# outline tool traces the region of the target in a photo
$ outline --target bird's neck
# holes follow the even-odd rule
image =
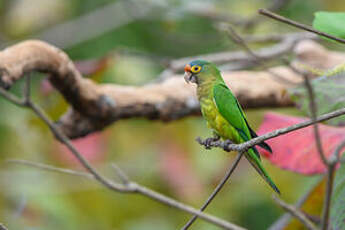
[[[213,74],[203,78],[198,83],[197,90],[197,94],[199,101],[207,99],[212,99],[213,101],[213,87],[217,84],[225,84],[224,81],[220,75],[218,71],[217,73],[213,73]]]
[[[211,80],[205,80],[199,83],[197,89],[197,94],[199,101],[200,101],[214,97],[213,96],[213,88],[215,81],[210,79]]]

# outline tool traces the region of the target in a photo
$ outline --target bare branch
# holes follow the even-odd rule
[[[333,190],[335,168],[337,161],[327,159],[322,146],[322,143],[317,123],[314,123],[313,126],[315,138],[316,145],[320,158],[325,166],[327,167],[327,184],[326,188],[325,199],[323,208],[322,223],[322,229],[327,230],[329,223],[329,216],[331,203],[331,199]],[[317,106],[315,101],[315,97],[312,86],[309,79],[307,74],[301,73],[304,79],[305,86],[307,90],[309,99],[309,108],[311,113],[311,117],[312,121],[316,121],[317,117]],[[338,159],[335,155],[333,159]],[[297,72],[299,70],[292,69]]]
[[[327,168],[327,182],[325,198],[323,209],[322,222],[322,229],[327,230],[329,225],[329,218],[330,212],[331,200],[333,189],[335,169],[339,156],[337,152],[336,153],[331,160],[327,159],[324,153],[317,123],[316,124],[317,116],[317,106],[316,106],[314,93],[307,74],[301,73],[304,78],[305,86],[306,86],[309,98],[309,106],[311,113],[311,120],[313,124],[315,139],[319,155],[323,163]],[[296,27],[328,38],[341,43],[345,44],[345,40],[320,31],[316,30],[311,27],[305,25],[294,21],[273,13],[268,10],[263,9],[259,10],[259,13],[272,18],[279,21]],[[299,72],[297,70],[291,67],[293,71]],[[340,147],[343,145],[341,143]]]
[[[200,110],[193,86],[185,84],[182,78],[178,77],[171,78],[159,83],[154,83],[142,86],[124,86],[109,84],[96,84],[90,80],[82,77],[65,53],[55,47],[39,41],[26,41],[0,52],[0,68],[1,72],[0,83],[7,88],[13,85],[15,81],[23,77],[27,73],[34,71],[49,73],[49,79],[65,98],[72,107],[59,120],[56,124],[61,132],[72,138],[77,138],[102,129],[120,119],[135,117],[141,117],[166,121],[174,120],[187,116],[200,114]],[[285,92],[292,85],[285,82],[279,82],[270,75],[264,72],[238,71],[236,72],[224,72],[223,76],[244,107],[263,107],[288,106],[294,104]],[[318,50],[317,57],[312,59],[324,64],[326,59],[329,66],[338,64],[344,60],[344,54],[332,52],[325,50],[320,51],[319,45],[307,43],[308,49],[304,51],[302,45],[298,48],[299,58],[302,62],[306,58],[308,63],[310,56],[314,56],[313,51]],[[301,82],[297,75],[285,67],[276,67],[268,70],[282,76],[291,82],[297,83]],[[235,52],[233,58],[242,56],[241,60],[248,60],[248,54],[241,52]],[[178,65],[184,65],[187,60],[181,61]],[[16,104],[21,105],[22,101],[18,100]],[[260,55],[259,50],[255,54]],[[295,37],[292,41],[297,41]]]
[[[24,165],[27,166],[36,168],[48,171],[60,173],[67,174],[80,177],[85,177],[89,179],[94,179],[94,177],[92,174],[85,172],[73,170],[71,169],[61,168],[49,165],[31,161],[19,159],[10,159],[5,161],[8,163]]]
[[[27,75],[25,81],[25,83],[23,91],[24,93],[23,92],[24,96],[24,102],[26,103],[30,101],[31,95],[31,73],[30,73],[28,74]]]
[[[119,119],[134,117],[145,117],[151,119],[159,119],[165,121],[177,119],[189,115],[196,115],[200,113],[199,106],[195,94],[193,86],[185,84],[182,78],[176,78],[170,79],[161,83],[151,84],[139,87],[113,85],[107,84],[98,85],[88,79],[83,78],[66,55],[61,50],[40,41],[27,41],[14,46],[0,52],[0,64],[1,76],[0,81],[2,85],[8,88],[27,73],[34,71],[39,71],[51,74],[49,78],[53,84],[61,93],[72,107],[59,121],[57,124],[60,130],[70,137],[79,137],[101,129]],[[258,97],[257,93],[261,94],[259,100],[267,106],[289,105],[293,104],[288,97],[280,96],[286,87],[282,84],[278,85],[269,80],[270,76],[263,76],[264,79],[257,78],[255,79],[266,85],[265,90],[254,91],[255,95],[248,93],[247,84],[243,84],[246,78],[253,80],[250,76],[239,78],[234,75],[224,74],[225,78],[232,82],[235,91],[241,94],[240,99],[243,104],[248,104],[248,107],[255,105],[260,106],[257,102]],[[239,88],[236,90],[236,81]],[[248,75],[246,72],[240,75]],[[22,104],[18,100],[16,104]],[[245,93],[241,93],[243,88]],[[291,78],[295,78],[292,74]]]
[[[241,51],[230,51],[228,52],[222,52],[209,54],[183,58],[174,60],[170,62],[169,68],[174,72],[182,71],[185,65],[185,64],[197,59],[207,60],[215,63],[220,64],[232,62],[248,62],[248,53]],[[316,39],[315,35],[304,33],[296,33],[294,34],[290,34],[283,39],[278,43],[274,45],[267,48],[263,48],[256,51],[257,55],[263,58],[269,59],[273,59],[287,53],[291,51],[299,41],[307,39]]]
[[[309,108],[311,112],[311,117],[312,121],[316,121],[317,117],[317,106],[315,100],[314,92],[309,79],[307,75],[306,74],[302,74],[302,75],[304,78],[305,86],[307,90],[309,99]],[[322,143],[317,123],[314,123],[313,126],[315,139],[316,145],[320,158],[325,166],[327,167],[329,164],[327,159],[323,150]]]
[[[227,171],[224,176],[218,184],[212,193],[207,199],[203,205],[200,209],[200,211],[204,211],[207,207],[212,201],[224,186],[225,184],[231,176],[234,171],[235,170],[243,155],[243,152],[240,152],[230,167]],[[182,230],[186,230],[194,223],[198,216],[194,215],[181,229]]]
[[[123,184],[127,185],[131,182],[130,181],[128,177],[120,168],[119,166],[118,168],[118,165],[114,163],[111,164],[111,165],[113,169],[114,169],[121,180]]]
[[[345,40],[341,38],[336,37],[329,34],[315,29],[309,26],[303,24],[284,17],[274,13],[266,9],[260,9],[259,12],[261,14],[274,19],[275,20],[288,24],[306,31],[312,32],[313,33],[330,39],[338,42],[341,43],[345,44]]]
[[[281,230],[283,229],[290,223],[292,215],[289,213],[285,213],[271,225],[268,229],[269,230]],[[315,191],[315,187],[314,186],[310,188],[309,188],[307,192],[301,196],[294,206],[295,208],[299,210],[305,203],[308,199]],[[320,183],[322,183],[323,178],[320,178],[318,182],[314,184],[316,184],[316,186],[319,186]],[[311,219],[315,224],[317,224],[321,221],[317,220],[317,222],[315,222]],[[307,217],[311,217],[307,214],[306,212]]]
[[[289,37],[297,37],[309,39],[317,40],[318,37],[315,35],[311,37],[309,32],[293,32],[295,33],[277,34],[263,34],[247,35],[243,37],[243,40],[248,43],[262,43],[277,42],[281,42],[281,41],[286,39]]]
[[[263,68],[267,69],[266,71],[276,78],[278,81],[293,85],[295,84],[296,86],[296,82],[291,81],[285,78],[279,74],[275,72],[270,70],[267,66],[268,63],[266,58],[264,57],[259,56],[248,46],[246,42],[235,30],[235,29],[230,26],[225,26],[224,28],[228,34],[231,40],[232,40],[244,49],[244,50],[253,61],[254,62],[258,65],[262,66]]]
[[[50,129],[57,139],[63,143],[70,151],[72,155],[74,155],[79,162],[89,173],[87,178],[94,179],[100,183],[100,184],[109,189],[116,192],[129,193],[139,193],[164,204],[198,216],[202,219],[221,227],[225,229],[243,230],[243,228],[213,216],[204,213],[190,206],[172,199],[140,185],[134,182],[128,182],[127,176],[120,170],[119,176],[127,183],[121,184],[114,182],[98,172],[83,156],[72,144],[69,139],[65,136],[42,110],[35,104],[30,99],[30,81],[26,81],[25,95],[29,97],[22,105],[32,110]],[[77,173],[67,170],[59,168],[55,170],[53,166],[42,166],[41,164],[29,163],[22,161],[21,162],[17,161],[17,163],[24,163],[28,165],[46,169],[52,171],[57,171],[86,177],[86,174]],[[6,95],[10,95],[10,93],[0,91]],[[6,96],[10,99],[12,97]]]
[[[331,200],[333,191],[334,177],[336,168],[336,164],[335,163],[331,163],[333,164],[328,165],[327,176],[327,181],[326,190],[323,208],[322,219],[322,224],[321,222],[322,228],[324,230],[328,230],[329,222],[330,209],[331,205]]]
[[[340,158],[341,160],[341,155],[343,148],[344,150],[345,144],[345,138],[336,148],[334,152],[333,157],[334,159],[331,158],[330,161],[333,162],[331,161],[339,162]]]
[[[124,192],[129,193],[127,192],[134,193],[138,193],[161,203],[184,211],[198,216],[198,217],[225,229],[244,230],[244,228],[239,227],[235,225],[217,218],[213,216],[203,213],[187,205],[172,199],[147,188],[141,185],[131,181],[128,183],[123,185],[115,183],[118,187],[123,186],[125,188]],[[85,178],[94,180],[99,181],[93,174],[69,169],[61,168],[49,165],[23,160],[9,160],[10,163],[15,163],[37,168],[54,172],[84,177]],[[112,188],[109,189],[113,190]]]
[[[0,225],[0,230],[7,230],[7,229],[1,222]]]
[[[317,227],[310,221],[306,215],[297,209],[293,206],[286,203],[282,200],[276,196],[273,196],[274,201],[286,211],[296,218],[301,221],[306,228],[310,230],[317,230]]]
[[[288,5],[291,1],[292,0],[273,0],[273,3],[269,6],[266,8],[268,9],[275,12],[280,10],[284,7]],[[256,25],[260,23],[258,22],[261,22],[261,17],[260,19],[259,15],[255,14],[252,18],[249,19],[245,22],[244,27],[248,29],[249,28],[251,28]]]
[[[229,23],[233,25],[243,27],[241,28],[247,29],[252,28],[259,24],[262,21],[260,17],[256,14],[250,17],[243,17],[243,16],[227,12],[228,13],[216,12],[215,10],[207,8],[203,9],[198,9],[200,8],[194,9],[194,8],[190,10],[189,9],[189,13],[199,16],[211,19],[211,20],[224,22]],[[272,4],[266,7],[272,11],[278,11],[280,10],[287,5],[288,5],[291,0],[273,0]]]
[[[8,94],[6,90],[1,87],[0,88],[0,94],[6,99],[12,103],[19,106],[24,106],[25,101],[24,101],[12,94]]]
[[[263,135],[252,139],[246,142],[239,144],[234,144],[230,143],[227,141],[222,141],[220,140],[209,143],[210,148],[211,147],[216,147],[224,149],[226,151],[243,151],[260,143],[269,139],[300,129],[307,127],[316,123],[322,122],[345,114],[345,108],[344,108],[319,116],[315,121],[311,120],[307,120],[298,124],[293,125],[285,128],[278,129],[269,133]]]

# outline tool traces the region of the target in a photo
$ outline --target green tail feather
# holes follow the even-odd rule
[[[250,149],[245,155],[248,160],[251,164],[261,176],[270,186],[274,191],[280,195],[281,194],[280,191],[269,176],[265,169],[262,166],[260,161],[256,156],[253,149]],[[254,155],[254,157],[252,156],[250,155]]]

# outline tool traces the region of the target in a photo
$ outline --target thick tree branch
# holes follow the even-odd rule
[[[161,82],[136,87],[132,86],[123,86],[111,84],[96,84],[92,81],[82,77],[66,54],[60,50],[46,43],[39,41],[25,41],[0,52],[0,82],[1,86],[8,88],[27,73],[34,71],[48,73],[50,81],[60,92],[71,106],[67,113],[61,117],[57,123],[58,129],[71,138],[77,138],[102,129],[117,120],[126,118],[137,117],[167,121],[178,119],[187,116],[200,114],[198,102],[196,98],[194,86],[186,84],[181,77],[174,77]],[[271,75],[266,72],[238,71],[236,72],[223,72],[224,78],[236,95],[243,106],[247,108],[252,107],[268,107],[293,105],[286,91],[292,85],[285,82],[278,81]],[[340,64],[345,58],[345,54],[327,51],[315,43],[309,42],[300,42],[295,49],[298,59],[309,64],[312,56],[316,56],[310,64],[325,63],[325,60],[332,60],[321,66],[326,68]],[[285,67],[275,67],[268,70],[271,72],[275,72],[297,85],[301,81],[294,72]],[[232,58],[237,58],[238,52],[230,54],[225,54],[218,56],[220,62],[223,58],[225,62]],[[180,62],[179,66],[191,59],[186,59]]]

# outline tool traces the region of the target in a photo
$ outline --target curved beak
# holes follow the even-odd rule
[[[187,83],[189,83],[190,82],[192,77],[191,66],[188,64],[186,64],[184,68],[185,73],[184,74],[184,78],[186,82]]]

